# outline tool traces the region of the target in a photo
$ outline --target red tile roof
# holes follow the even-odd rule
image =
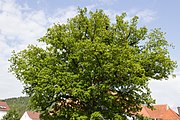
[[[153,118],[164,120],[180,120],[180,116],[170,108],[169,109],[168,105],[154,105],[155,110],[152,110],[148,108],[145,106],[144,105],[142,109],[139,113],[138,111],[138,114],[148,117]]]
[[[10,109],[6,102],[4,102],[0,101],[0,111],[6,111],[10,110]]]
[[[27,111],[28,116],[33,120],[40,120],[40,113],[38,112]]]

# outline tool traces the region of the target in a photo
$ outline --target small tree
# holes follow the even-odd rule
[[[3,116],[2,120],[20,120],[20,117],[16,110],[9,110],[6,115]]]
[[[138,17],[133,17],[129,22],[124,20],[126,13],[116,17],[116,23],[110,23],[110,20],[103,10],[98,10],[95,12],[91,12],[87,15],[87,9],[80,9],[78,15],[71,19],[65,24],[56,24],[51,28],[49,28],[45,36],[44,36],[38,40],[47,44],[46,49],[41,48],[33,45],[29,45],[28,48],[18,53],[13,52],[13,54],[10,60],[12,62],[10,69],[20,81],[24,83],[24,91],[31,97],[32,107],[39,110],[42,114],[41,117],[48,119],[85,119],[96,118],[100,119],[100,115],[104,119],[122,118],[124,116],[131,116],[132,113],[140,110],[142,104],[149,106],[155,101],[151,98],[148,82],[153,79],[157,80],[168,79],[176,66],[175,62],[171,60],[169,53],[167,48],[170,46],[164,37],[164,33],[157,29],[155,29],[149,32],[146,27],[137,28]]]

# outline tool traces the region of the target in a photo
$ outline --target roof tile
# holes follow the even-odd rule
[[[0,101],[0,111],[6,111],[10,110],[10,109],[6,102],[4,102]]]
[[[152,109],[147,108],[147,106],[143,106],[142,110],[139,112],[138,113],[138,114],[148,117],[156,119],[167,120],[180,120],[180,116],[170,108],[169,109],[168,105],[154,105],[155,110],[150,110]]]
[[[38,112],[27,111],[28,116],[33,120],[40,120],[40,113]]]

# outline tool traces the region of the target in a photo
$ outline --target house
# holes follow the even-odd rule
[[[2,119],[5,114],[6,114],[9,109],[10,111],[10,109],[6,102],[4,102],[0,101],[0,120]]]
[[[154,105],[154,110],[152,110],[148,108],[146,107],[148,106],[143,106],[142,110],[136,114],[142,115],[146,117],[148,117],[152,119],[153,120],[180,120],[180,115],[178,114],[174,111],[167,105],[166,104],[164,105]]]
[[[26,111],[23,115],[20,120],[40,120],[40,113],[38,112]]]

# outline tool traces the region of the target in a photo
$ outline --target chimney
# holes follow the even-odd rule
[[[179,116],[180,114],[180,107],[177,107],[178,111]]]

